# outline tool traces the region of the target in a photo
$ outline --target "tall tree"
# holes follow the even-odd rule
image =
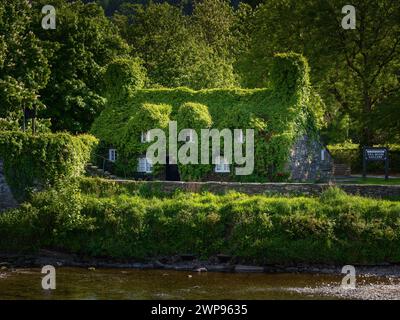
[[[233,8],[231,6],[228,0],[203,0],[195,2],[193,14],[191,19],[193,27],[193,31],[200,37],[220,55],[227,58],[233,55],[238,40],[234,36],[234,30],[236,19]]]
[[[147,6],[124,4],[113,17],[113,21],[117,24],[122,35],[132,47],[134,52],[143,60],[152,84],[169,87],[186,86],[193,88],[226,87],[233,86],[235,82],[232,63],[218,54],[216,48],[212,46],[201,36],[192,29],[190,17],[183,15],[181,8],[165,3],[159,4],[151,3]]]
[[[39,97],[39,90],[45,86],[48,80],[50,72],[46,55],[46,51],[39,40],[30,29],[31,17],[31,9],[28,0],[5,0],[0,2],[0,117],[7,116],[10,112],[15,113],[21,116],[24,109],[35,109],[42,106]]]
[[[40,0],[35,2],[33,9],[35,13],[35,33],[47,46],[53,52],[49,59],[51,67],[51,76],[48,85],[40,91],[43,101],[47,107],[41,114],[45,117],[52,118],[52,130],[68,130],[72,132],[82,132],[88,130],[92,122],[104,106],[104,99],[102,95],[102,79],[105,66],[116,57],[129,53],[129,48],[119,35],[116,27],[106,17],[102,8],[94,3],[84,4],[80,1],[69,3],[64,0],[53,0],[52,4],[56,10],[56,29],[45,30],[41,28],[41,8],[49,1],[45,0]]]
[[[273,56],[277,51],[293,50],[304,54],[310,60],[313,82],[324,98],[331,110],[328,116],[334,123],[349,115],[351,127],[350,134],[358,142],[364,145],[380,142],[379,136],[373,133],[373,111],[378,108],[381,102],[392,93],[400,89],[400,84],[395,72],[399,71],[400,51],[400,8],[398,1],[384,0],[356,0],[351,3],[356,9],[356,29],[345,30],[341,25],[341,21],[345,16],[342,12],[343,2],[338,0],[312,0],[305,2],[290,0],[270,0],[257,9],[251,31],[252,38],[249,52],[242,61],[240,67],[246,86],[264,86],[268,81],[267,71]]]

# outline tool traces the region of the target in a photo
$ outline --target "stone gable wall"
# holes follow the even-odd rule
[[[290,178],[295,181],[312,181],[329,180],[332,178],[333,170],[333,160],[331,156],[324,146],[316,140],[311,140],[308,136],[304,135],[299,137],[292,148],[288,164],[288,169],[291,174]],[[322,159],[321,150],[324,150],[324,159]]]
[[[3,161],[0,160],[0,211],[7,209],[16,207],[18,204],[16,200],[15,200],[7,183],[5,179],[5,177],[3,167]]]

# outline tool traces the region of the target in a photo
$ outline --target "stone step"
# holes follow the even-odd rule
[[[105,177],[111,179],[116,179],[119,178],[115,175],[114,175],[108,171],[98,167],[99,166],[94,165],[91,163],[87,163],[86,166],[86,170],[88,174],[94,176],[98,176]]]
[[[350,176],[351,174],[351,168],[349,165],[345,164],[334,164],[333,169],[333,174],[336,176]]]

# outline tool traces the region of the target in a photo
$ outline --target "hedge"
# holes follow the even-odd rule
[[[84,170],[84,166],[91,156],[91,151],[98,141],[95,137],[88,135],[73,136],[66,133],[60,133],[54,134],[50,133],[31,135],[33,134],[16,131],[4,131],[0,133],[0,157],[4,162],[4,169],[6,180],[11,189],[15,198],[20,201],[24,200],[31,189],[41,189],[53,186],[59,182],[67,183],[70,180],[80,176]]]
[[[119,155],[116,166],[120,168],[119,173],[135,170],[136,166],[131,163],[130,159],[137,159],[142,151],[136,148],[140,140],[140,132],[152,129],[146,121],[141,122],[137,120],[137,112],[143,114],[142,110],[145,105],[154,107],[167,105],[171,107],[170,120],[182,120],[182,109],[188,109],[185,116],[193,115],[201,117],[192,121],[194,126],[198,122],[212,122],[212,128],[221,129],[226,128],[233,129],[238,128],[242,129],[251,128],[255,130],[255,152],[256,156],[254,174],[245,180],[261,181],[273,180],[288,170],[286,165],[289,158],[290,150],[296,138],[305,133],[312,135],[316,138],[318,129],[322,126],[323,105],[321,101],[311,88],[309,77],[309,68],[306,59],[300,55],[293,53],[277,54],[271,76],[272,87],[263,89],[210,89],[197,91],[186,88],[160,89],[132,89],[126,99],[109,99],[107,106],[93,124],[91,132],[100,139],[103,147],[112,146],[116,148]],[[194,173],[195,165],[190,168],[182,171],[184,178],[199,180],[203,177],[207,170],[201,170]],[[232,169],[232,179],[241,179],[235,175]],[[123,86],[125,79],[115,87]],[[132,139],[136,139],[137,144],[132,144]],[[126,96],[121,93],[122,98]]]
[[[348,143],[343,143],[341,144],[329,145],[328,149],[333,157],[335,163],[341,163],[346,164],[350,166],[352,171],[360,173],[362,172],[362,152],[360,149],[358,144]],[[385,147],[389,148],[389,167],[391,173],[400,173],[400,145],[390,144],[389,145],[379,146],[375,147]],[[368,172],[384,172],[384,162],[369,162],[368,165]]]
[[[0,250],[19,251],[30,251],[42,248],[57,249],[84,255],[120,258],[145,259],[191,252],[204,260],[218,254],[231,254],[237,262],[250,263],[323,263],[352,264],[357,263],[400,262],[400,202],[377,200],[346,195],[338,189],[329,189],[319,197],[280,197],[252,196],[236,193],[229,193],[225,195],[178,193],[170,197],[143,196],[139,193],[133,196],[122,193],[101,197],[97,195],[81,194],[78,189],[66,187],[57,191],[51,190],[36,194],[30,203],[25,203],[19,208],[0,214]]]

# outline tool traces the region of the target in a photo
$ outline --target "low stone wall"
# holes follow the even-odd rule
[[[171,193],[180,190],[191,192],[200,192],[207,191],[218,194],[225,193],[229,191],[235,191],[251,195],[264,194],[301,195],[319,195],[328,188],[335,185],[326,183],[317,184],[307,183],[247,183],[225,182],[197,182],[165,181],[145,181],[123,180],[108,180],[111,182],[126,184],[131,184],[147,186],[163,192]],[[367,185],[343,184],[338,186],[348,194],[376,198],[381,198],[400,197],[400,185]],[[14,198],[5,180],[3,172],[3,165],[0,160],[0,211],[7,209],[16,207],[18,204]]]
[[[328,188],[335,185],[326,183],[317,184],[307,183],[246,183],[224,182],[197,182],[147,181],[113,180],[118,183],[127,183],[144,184],[164,192],[171,193],[178,189],[191,192],[198,192],[207,191],[215,193],[224,193],[231,190],[248,194],[273,194],[296,195],[318,195]],[[342,185],[336,185],[349,194],[377,198],[400,197],[400,185],[368,185],[344,184]]]

